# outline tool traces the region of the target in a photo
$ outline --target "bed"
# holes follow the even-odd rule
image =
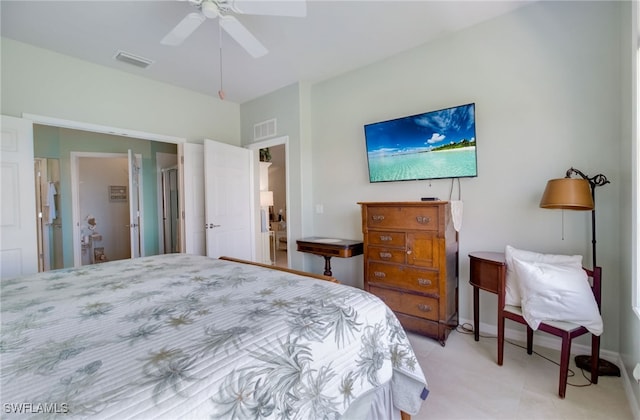
[[[38,417],[119,418],[314,419],[392,418],[389,412],[415,414],[428,393],[426,381],[406,335],[392,312],[377,297],[349,286],[243,262],[182,254],[170,254],[57,270],[1,282],[1,397],[3,418]]]

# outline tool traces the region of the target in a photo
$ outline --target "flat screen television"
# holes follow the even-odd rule
[[[380,182],[471,177],[477,176],[476,136],[475,131],[475,103],[463,105],[365,125],[364,129],[370,182]]]

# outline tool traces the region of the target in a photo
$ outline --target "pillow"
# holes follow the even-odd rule
[[[520,289],[522,296],[522,312],[527,324],[536,331],[541,321],[559,321],[570,322],[584,326],[594,335],[600,335],[603,330],[603,322],[585,271],[579,263],[570,263],[552,264],[541,262],[527,262],[516,259],[513,264],[519,279]]]
[[[507,244],[505,250],[506,273],[505,300],[505,304],[515,306],[521,306],[520,286],[518,284],[518,276],[514,269],[514,258],[526,262],[542,262],[554,264],[557,263],[575,263],[582,264],[582,255],[565,255],[543,254],[535,252],[517,249]]]

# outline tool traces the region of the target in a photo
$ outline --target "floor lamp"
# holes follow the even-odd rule
[[[595,207],[595,188],[610,183],[603,174],[599,174],[592,177],[588,177],[582,172],[572,167],[566,173],[565,178],[549,180],[542,197],[540,204],[540,208],[551,209],[591,210],[592,238],[592,261],[593,267],[597,267],[596,258],[596,230]],[[598,361],[598,376],[620,376],[620,371],[618,367],[610,362],[599,358]],[[585,355],[580,355],[575,357],[575,361],[577,366],[587,371],[591,371],[591,356]],[[581,178],[572,178],[573,173]]]

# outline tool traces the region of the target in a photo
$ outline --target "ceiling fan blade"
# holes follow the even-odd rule
[[[236,12],[241,14],[264,15],[298,17],[305,17],[307,9],[306,4],[306,0],[275,0],[271,1],[259,0],[231,0],[231,9]]]
[[[257,58],[267,54],[268,50],[264,46],[244,25],[233,16],[227,15],[225,16],[220,16],[220,24],[223,29],[254,58]]]
[[[179,45],[201,25],[207,18],[201,13],[193,12],[190,13],[181,21],[161,40],[161,44],[166,45],[175,46]]]

